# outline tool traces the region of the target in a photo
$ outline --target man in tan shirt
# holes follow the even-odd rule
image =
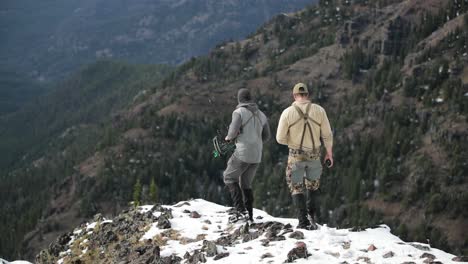
[[[317,229],[314,216],[318,208],[318,191],[320,184],[320,177],[322,173],[322,166],[320,158],[321,139],[326,149],[325,162],[329,168],[333,166],[333,155],[332,151],[333,141],[333,137],[329,121],[325,111],[321,106],[310,102],[308,89],[306,85],[302,83],[297,83],[293,89],[293,93],[294,101],[292,105],[283,111],[279,121],[276,138],[279,144],[287,145],[289,149],[289,154],[286,172],[286,180],[292,195],[293,201],[296,207],[299,223],[297,227],[312,230]]]

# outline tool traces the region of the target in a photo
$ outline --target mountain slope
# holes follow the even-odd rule
[[[246,40],[219,45],[207,56],[193,59],[178,68],[145,98],[117,116],[112,122],[113,139],[95,154],[67,164],[78,169],[64,175],[54,189],[54,194],[41,214],[45,218],[28,237],[24,246],[32,254],[57,233],[67,229],[67,219],[90,216],[99,211],[111,216],[133,198],[133,188],[139,182],[144,188],[140,200],[149,201],[148,187],[154,179],[159,190],[157,199],[166,203],[197,197],[221,203],[226,202],[221,173],[225,165],[224,160],[212,158],[211,137],[222,132],[236,103],[235,94],[238,89],[245,87],[253,91],[260,107],[269,117],[274,129],[282,109],[291,103],[291,88],[298,80],[309,84],[313,91],[312,100],[324,106],[335,132],[335,168],[325,171],[322,178],[320,222],[336,227],[368,226],[385,223],[404,240],[427,242],[428,238],[433,246],[461,255],[467,252],[467,182],[467,81],[467,6],[465,2],[412,0],[346,4],[341,1],[321,1],[319,6],[311,7],[294,14],[277,16]],[[291,203],[284,179],[284,169],[287,149],[272,142],[265,144],[264,158],[254,182],[255,206],[275,215],[284,216],[292,215]],[[30,166],[16,173],[26,175],[43,169]],[[61,223],[49,228],[50,223]]]
[[[172,206],[143,206],[121,214],[111,220],[107,220],[98,215],[92,223],[83,224],[61,237],[46,250],[42,251],[36,259],[37,263],[118,263],[131,261],[133,263],[155,263],[159,261],[166,263],[280,263],[288,262],[301,263],[341,263],[345,262],[374,263],[459,263],[455,256],[431,247],[426,244],[405,242],[390,233],[390,229],[386,226],[357,231],[320,226],[318,231],[310,231],[294,228],[298,220],[273,217],[262,211],[254,209],[256,219],[254,224],[228,224],[230,208],[199,199],[178,203]]]
[[[63,82],[55,89],[31,102],[19,111],[11,114],[0,117],[0,175],[1,179],[0,194],[2,217],[0,221],[0,232],[3,237],[0,241],[1,256],[12,257],[26,233],[30,231],[43,216],[46,205],[54,195],[53,190],[56,185],[75,171],[74,165],[105,146],[111,144],[114,139],[114,129],[109,123],[113,115],[123,108],[141,99],[150,88],[158,83],[172,68],[168,66],[150,65],[134,65],[112,61],[101,61],[86,67],[71,78]]]
[[[123,0],[115,1],[111,0],[57,1],[46,0],[40,2],[28,0],[4,2],[0,8],[0,23],[5,26],[0,31],[5,40],[0,45],[0,59],[2,65],[36,78],[44,80],[57,79],[77,70],[82,66],[93,62],[98,58],[108,58],[123,59],[135,63],[179,63],[193,56],[204,54],[217,43],[229,39],[244,37],[276,13],[293,11],[315,2],[310,0],[289,0],[247,1],[243,0],[217,1],[210,0],[198,1],[187,1],[147,0],[137,1]]]
[[[13,112],[17,111],[22,106],[37,96],[42,94],[44,91],[43,87],[29,78],[18,73],[3,69],[0,69],[0,116]]]
[[[85,67],[79,72],[50,91],[24,106],[19,111],[0,117],[0,135],[2,139],[0,143],[1,156],[0,169],[18,162],[19,155],[24,155],[26,150],[39,149],[44,147],[43,141],[62,133],[66,129],[81,124],[96,124],[108,118],[110,114],[129,105],[137,94],[145,92],[143,87],[150,87],[157,84],[170,70],[170,66],[134,65],[118,62],[104,60]]]

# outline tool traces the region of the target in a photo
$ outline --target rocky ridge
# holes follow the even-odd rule
[[[309,231],[296,229],[297,219],[275,218],[260,210],[255,209],[255,222],[250,225],[246,223],[228,224],[228,213],[233,209],[199,199],[180,202],[172,206],[158,205],[150,205],[129,209],[112,219],[104,219],[101,214],[96,215],[91,223],[84,223],[70,232],[64,234],[37,256],[36,263],[209,263],[311,263],[384,263],[455,263],[461,259],[425,244],[404,242],[390,233],[390,229],[386,225],[359,231],[331,228],[321,224],[319,231]]]

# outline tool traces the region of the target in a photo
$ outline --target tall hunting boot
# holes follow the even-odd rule
[[[244,196],[244,200],[245,208],[247,209],[249,217],[249,220],[253,222],[253,205],[254,197],[252,189],[243,189]]]
[[[296,208],[297,217],[299,221],[297,228],[309,230],[310,226],[310,222],[307,218],[307,214],[305,196],[302,192],[301,194],[296,194],[292,195],[293,202]]]
[[[233,205],[235,209],[234,215],[229,218],[230,223],[231,222],[236,222],[242,219],[245,219],[247,214],[246,211],[243,200],[242,193],[241,189],[238,183],[229,183],[231,184],[226,184],[230,193],[231,198],[233,202]]]
[[[318,207],[319,191],[317,191],[307,190],[307,210],[309,218],[311,230],[315,230],[319,228],[318,227],[316,223],[315,214],[318,213]]]

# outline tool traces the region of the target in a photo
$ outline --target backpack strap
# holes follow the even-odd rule
[[[257,117],[258,117],[258,112],[254,112],[247,108],[247,107],[243,107],[246,109],[250,112],[251,112],[252,115],[251,116],[248,120],[247,118],[247,121],[242,124],[241,125],[240,129],[240,133],[242,133],[243,128],[249,123],[252,118]]]
[[[314,120],[309,116],[309,111],[312,103],[308,103],[305,113],[296,105],[294,105],[294,107],[298,113],[300,117],[300,118],[291,124],[288,128],[288,130],[293,126],[302,120],[304,121],[304,126],[302,134],[300,146],[300,150],[302,150],[304,137],[305,137],[306,129],[308,129],[312,140],[313,148],[315,151],[315,141],[313,135],[311,124],[310,122],[314,123],[320,126],[321,124]]]

